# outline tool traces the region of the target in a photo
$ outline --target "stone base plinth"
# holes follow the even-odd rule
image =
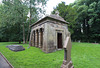
[[[64,60],[62,65],[61,68],[74,68],[73,63],[72,65],[72,61],[71,61],[67,63],[67,62],[68,61]]]

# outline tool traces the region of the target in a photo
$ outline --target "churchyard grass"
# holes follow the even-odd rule
[[[8,45],[17,44],[16,42],[0,42],[0,51],[9,61],[14,67],[15,68],[60,68],[61,65],[63,61],[64,54],[64,50],[57,51],[52,53],[49,53],[47,54],[41,51],[41,49],[34,47],[32,47],[28,48],[28,44],[18,44],[23,46],[24,47],[25,47],[26,50],[18,52],[15,52],[11,51],[7,48],[5,47]],[[72,61],[74,65],[75,68],[100,68],[100,44],[85,43],[81,43],[73,42],[72,44],[72,48],[71,55]]]

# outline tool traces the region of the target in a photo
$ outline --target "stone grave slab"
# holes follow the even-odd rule
[[[12,51],[18,52],[16,51],[22,51],[26,49],[22,46],[20,45],[10,45],[6,46],[8,48]]]

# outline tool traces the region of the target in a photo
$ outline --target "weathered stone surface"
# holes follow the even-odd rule
[[[31,25],[32,29],[31,27],[30,42],[30,44],[28,45],[32,46],[34,44],[35,47],[41,48],[43,52],[48,53],[53,52],[57,50],[65,48],[64,49],[65,54],[63,63],[61,67],[62,68],[73,68],[73,66],[71,60],[71,46],[72,48],[70,34],[68,30],[68,25],[67,27],[68,22],[66,22],[63,18],[58,15],[60,13],[55,13],[57,14],[47,16],[42,19]],[[33,40],[33,36],[35,36],[34,38]],[[33,34],[35,35],[32,35]]]
[[[64,44],[64,60],[62,65],[61,68],[74,68],[72,64],[71,57],[71,52],[72,44],[71,43],[70,32],[66,33],[69,35],[67,36]]]
[[[68,27],[67,26],[68,22],[66,22],[63,18],[58,15],[54,15],[56,14],[47,16],[44,18],[38,21],[32,25],[31,26],[30,41],[29,45],[32,46],[34,45],[36,47],[41,48],[43,52],[48,53],[53,52],[60,49],[63,49],[65,39],[66,39],[68,31]]]
[[[0,53],[0,68],[13,68],[13,67],[4,56]]]
[[[67,62],[68,61],[64,60],[62,65],[61,68],[74,68],[72,64],[72,61],[71,61],[67,63]]]
[[[17,52],[18,51],[22,51],[26,49],[22,46],[20,45],[9,45],[7,46],[6,47],[13,51]]]

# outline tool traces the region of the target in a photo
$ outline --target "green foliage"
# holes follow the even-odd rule
[[[22,3],[20,0],[13,0],[13,2],[9,1],[3,1],[4,4],[0,6],[1,11],[0,12],[0,19],[1,17],[0,23],[1,27],[0,28],[1,28],[0,33],[2,33],[3,36],[1,37],[0,38],[2,38],[2,41],[21,41],[22,39],[21,40],[22,36],[22,25],[25,21],[26,22],[28,11],[28,7],[23,4]]]
[[[31,1],[27,0],[5,0],[1,1],[4,3],[1,5],[0,6],[0,41],[17,41],[21,42],[23,39],[23,25],[24,23],[25,36],[27,36],[28,32],[29,25],[33,24],[35,22],[39,19],[39,13],[43,13],[44,12],[41,7],[37,7],[41,4],[42,4],[41,6],[45,5],[47,0],[29,0]],[[31,18],[29,18],[27,15],[30,13],[28,12],[32,12],[29,14],[31,14]],[[31,20],[32,23],[29,23],[29,19],[32,19]],[[31,7],[28,6],[32,5],[31,6]]]
[[[100,11],[99,13],[100,9],[99,10],[100,6],[100,3],[99,5],[100,1],[98,0],[76,0],[72,5],[74,6],[77,11],[77,15],[78,15],[76,22],[77,22],[76,27],[74,30],[74,32],[78,32],[78,33],[73,33],[72,38],[73,40],[77,39],[75,40],[80,40],[84,42],[90,42],[88,41],[92,42],[95,41],[99,42],[99,40],[96,40],[100,38],[99,33],[100,35],[99,29],[100,31],[99,27],[100,27],[99,21],[100,23],[100,15],[99,17]],[[78,34],[79,32],[79,35]]]
[[[28,33],[29,35],[28,30],[29,25],[30,25],[35,22],[41,17],[40,13],[45,13],[45,11],[43,11],[44,6],[48,0],[22,0],[24,1],[20,0],[3,0],[3,4],[1,5],[0,6],[0,41],[22,41],[23,27],[23,23],[25,26],[25,37]],[[76,40],[81,40],[83,42],[96,42],[94,41],[100,42],[98,39],[100,39],[100,23],[99,25],[100,21],[100,0],[76,0],[75,2],[69,5],[65,5],[65,3],[64,2],[60,3],[56,7],[53,11],[52,13],[54,14],[56,10],[58,10],[60,14],[60,16],[64,18],[67,22],[69,22],[68,28],[72,35],[72,39],[73,41]],[[27,16],[30,11],[30,17],[27,17]],[[40,6],[40,5],[43,7],[42,9]]]
[[[100,21],[100,1],[98,0],[76,0],[75,2],[69,5],[65,5],[65,3],[63,2],[58,4],[58,5],[54,10],[52,13],[55,13],[56,10],[58,10],[60,14],[60,16],[64,18],[67,22],[69,22],[68,28],[69,26],[69,31],[70,31],[72,35],[72,39],[73,41],[77,41],[79,40],[83,42],[93,42],[97,41],[95,42],[100,42],[98,39],[100,39],[100,23],[99,25]]]
[[[53,11],[52,13],[54,14],[56,10],[58,10],[60,14],[59,14],[63,19],[64,17],[64,21],[65,19],[68,23],[69,22],[68,28],[69,26],[69,30],[72,34],[74,32],[73,29],[75,26],[74,26],[76,22],[75,19],[76,21],[77,16],[77,12],[76,12],[74,7],[71,6],[73,5],[65,5],[65,3],[63,2],[61,3],[59,3],[57,7],[56,5],[56,7]]]
[[[64,50],[62,50],[51,53],[45,54],[47,53],[42,52],[42,50],[38,48],[34,47],[30,47],[28,50],[27,46],[28,48],[28,44],[19,44],[23,46],[24,46],[26,50],[18,52],[15,52],[11,51],[7,48],[5,47],[8,45],[18,44],[18,42],[1,42],[0,45],[0,51],[7,59],[14,67],[15,68],[60,68],[62,63],[63,63],[64,55]],[[78,43],[74,42],[72,43],[71,58],[75,68],[99,68],[100,66],[100,52],[99,54],[100,50],[100,44],[84,43]]]

